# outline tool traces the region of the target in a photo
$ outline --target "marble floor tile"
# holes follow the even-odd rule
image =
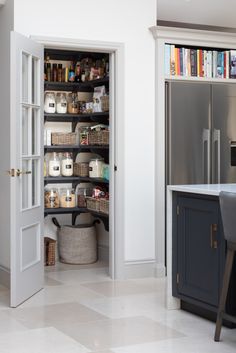
[[[45,273],[61,271],[68,271],[75,270],[75,271],[87,269],[102,268],[108,268],[109,264],[106,262],[102,261],[98,261],[95,263],[94,264],[80,265],[66,264],[58,261],[54,266],[46,266],[45,269]]]
[[[23,331],[27,330],[27,328],[16,320],[8,315],[6,311],[2,310],[0,312],[0,334],[5,333],[10,333],[14,332]],[[1,349],[0,351],[1,353]]]
[[[66,325],[62,322],[57,325],[57,328],[79,342],[90,350],[101,350],[112,349],[115,347],[137,344],[154,341],[165,340],[172,338],[183,337],[184,335],[175,330],[169,328],[150,319],[142,317],[134,317],[128,318],[110,320],[106,320],[98,322],[89,322],[82,324]]]
[[[236,348],[236,341],[218,342],[214,342],[212,337],[207,338],[205,337],[192,338],[188,337],[184,337],[180,338],[169,339],[164,341],[153,342],[142,344],[136,345],[132,345],[124,347],[115,348],[112,350],[116,353],[178,353],[234,353]]]
[[[44,287],[49,286],[56,286],[63,285],[63,283],[56,280],[45,275],[44,278]]]
[[[72,302],[83,303],[83,300],[94,301],[92,300],[97,300],[104,297],[86,288],[79,285],[62,285],[58,286],[50,286],[43,289],[21,305],[20,308],[26,308],[51,305],[62,303],[68,303]]]
[[[107,281],[103,282],[87,283],[82,285],[98,293],[108,297],[115,297],[141,294],[150,292],[149,286],[146,287],[145,285],[133,280],[126,280],[122,281]],[[150,290],[152,291],[151,292],[155,290]]]
[[[53,272],[49,272],[47,273],[47,277],[63,283],[64,284],[71,285],[89,282],[100,281],[111,281],[109,277],[108,276],[108,269],[106,268],[93,268],[95,269],[74,270],[63,271]]]
[[[145,315],[149,312],[151,316],[153,313],[162,313],[162,317],[164,317],[165,310],[164,309],[164,299],[162,295],[160,297],[160,293],[150,293],[145,294],[133,295],[114,297],[101,297],[96,299],[92,298],[82,298],[81,303],[89,308],[98,312],[112,319],[128,317],[140,315]],[[157,318],[154,316],[155,320]]]
[[[24,332],[10,333],[4,334],[0,334],[0,352],[3,353],[87,353],[89,349],[87,349],[80,344],[69,337],[58,331],[54,328],[43,328],[45,329],[28,330]]]
[[[24,308],[20,308],[12,309],[6,312],[11,318],[13,318],[23,325],[30,329],[33,328],[39,328],[52,326],[57,328],[57,324],[62,323],[67,326],[73,326],[74,324],[107,319],[108,318],[78,303],[63,303],[57,304],[44,306],[40,307]]]

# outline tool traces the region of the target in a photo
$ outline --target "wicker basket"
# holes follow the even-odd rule
[[[56,244],[56,240],[52,239],[48,237],[45,237],[44,240],[44,262],[45,266],[51,266],[55,265],[55,260]]]
[[[89,175],[89,163],[83,162],[77,162],[79,163],[74,163],[74,174],[75,176],[84,177],[88,177]]]
[[[100,199],[100,212],[107,214],[109,214],[109,200],[105,199]]]
[[[52,133],[51,137],[52,139],[52,145],[75,145],[78,143],[77,138],[77,133],[73,132],[71,133]]]
[[[109,110],[109,96],[103,96],[99,99],[101,99],[101,106],[102,112],[108,112]]]
[[[87,209],[88,209],[98,212],[100,211],[100,200],[92,197],[86,197],[86,201]]]
[[[102,130],[100,131],[90,131],[89,134],[89,145],[108,145],[109,143],[109,130]]]

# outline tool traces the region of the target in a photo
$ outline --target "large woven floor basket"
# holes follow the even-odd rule
[[[71,264],[88,264],[93,263],[97,261],[97,246],[96,229],[94,225],[80,225],[76,226],[63,226],[58,229],[59,256],[61,262]]]

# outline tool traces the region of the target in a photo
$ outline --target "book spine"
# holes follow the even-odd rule
[[[187,75],[188,77],[191,76],[191,64],[190,53],[190,49],[187,49]]]
[[[206,50],[202,51],[204,52],[203,55],[204,55],[203,60],[204,58],[203,62],[204,72],[204,77],[207,77],[207,51]]]
[[[166,44],[165,47],[165,75],[168,76],[170,75],[171,69],[170,71],[171,63],[171,46],[168,44]]]
[[[202,49],[200,49],[200,77],[204,77],[204,53]]]
[[[180,75],[183,76],[183,71],[184,73],[183,66],[183,56],[184,48],[180,48]]]
[[[229,51],[226,51],[226,78],[229,79]]]
[[[213,51],[212,64],[212,77],[215,78],[217,77],[217,51]]]
[[[175,73],[175,46],[173,45],[171,45],[171,64],[170,71],[171,75],[173,75],[174,77]]]
[[[175,75],[178,75],[178,48],[175,48]]]
[[[197,60],[196,55],[197,53],[195,49],[190,49],[190,55],[191,71],[191,76],[197,76]]]
[[[223,73],[224,73],[223,77],[226,78],[226,52],[223,52],[223,56],[224,54],[223,59]]]

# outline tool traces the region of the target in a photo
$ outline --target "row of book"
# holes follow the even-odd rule
[[[168,78],[168,76],[202,77],[211,78],[236,78],[236,50],[210,50],[190,48],[179,47],[169,44],[165,44],[165,74]]]

